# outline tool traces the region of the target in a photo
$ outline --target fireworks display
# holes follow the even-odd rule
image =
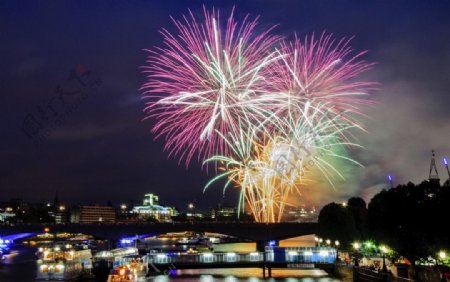
[[[181,21],[173,19],[178,34],[162,29],[165,47],[148,50],[150,55],[144,70],[149,80],[143,85],[142,90],[147,101],[145,110],[147,117],[157,119],[153,131],[159,137],[164,136],[167,151],[188,165],[194,156],[206,165],[212,164],[219,173],[206,184],[205,189],[218,180],[225,180],[224,190],[231,185],[240,188],[241,194],[239,208],[247,208],[258,222],[281,222],[290,195],[300,194],[302,185],[308,185],[314,181],[312,170],[316,170],[333,187],[334,178],[345,178],[334,164],[332,160],[343,160],[356,164],[360,164],[348,157],[347,148],[359,145],[352,141],[352,129],[362,129],[359,118],[362,114],[360,107],[371,103],[367,92],[373,88],[374,83],[357,80],[358,76],[373,65],[360,59],[364,52],[353,55],[349,39],[336,39],[331,35],[323,34],[317,39],[313,36],[301,40],[296,36],[292,42],[282,41],[281,37],[272,34],[273,28],[256,32],[257,18],[253,20],[248,16],[240,23],[235,20],[233,10],[225,22],[221,21],[219,11],[204,9],[204,19],[198,22],[192,12]]]
[[[192,12],[182,21],[173,20],[179,33],[176,37],[166,30],[162,30],[165,47],[150,51],[149,64],[143,71],[148,74],[149,82],[142,87],[145,97],[151,98],[145,110],[149,117],[156,117],[157,121],[153,131],[166,137],[166,150],[189,163],[195,153],[200,160],[214,154],[228,154],[229,151],[223,139],[216,134],[216,130],[224,134],[233,133],[238,130],[240,118],[258,123],[266,114],[265,103],[258,101],[258,93],[265,90],[260,73],[262,69],[278,58],[272,47],[281,37],[269,34],[272,29],[256,33],[257,19],[251,20],[247,17],[240,24],[235,21],[232,12],[225,24],[224,32],[220,27],[220,14],[214,10],[210,12],[204,10],[204,23],[198,23]]]

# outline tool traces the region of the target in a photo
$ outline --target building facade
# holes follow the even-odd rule
[[[173,216],[177,216],[179,214],[176,208],[159,205],[159,197],[152,193],[148,193],[144,195],[143,206],[134,206],[131,213],[137,214],[139,219],[143,221],[153,220],[161,222],[171,222]]]
[[[93,224],[98,223],[96,224],[106,223],[108,224],[116,222],[116,213],[114,208],[110,206],[92,205],[87,206],[80,206],[75,208],[71,214],[71,223],[89,224]]]

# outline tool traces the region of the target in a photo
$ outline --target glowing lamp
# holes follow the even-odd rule
[[[444,251],[440,251],[439,254],[440,259],[445,259],[446,257],[446,253]]]
[[[442,159],[444,160],[444,164],[447,165],[448,165],[448,162],[446,158]]]

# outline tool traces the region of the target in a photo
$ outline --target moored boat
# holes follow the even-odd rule
[[[62,248],[58,245],[53,247],[44,249],[38,253],[36,280],[60,280],[65,281],[76,280],[89,273],[92,269],[92,265],[91,261],[92,257],[91,250],[84,248],[80,249],[72,248]]]
[[[119,248],[107,251],[102,251],[95,254],[93,258],[93,272],[96,279],[101,281],[105,281],[112,269],[116,266],[120,266],[122,262],[120,262],[123,257],[129,256],[133,256],[138,255],[138,250],[133,247],[127,247],[125,248]]]
[[[126,257],[121,260],[122,265],[118,266],[113,269],[108,277],[107,282],[137,282],[144,281],[147,274],[147,264],[142,261],[142,259],[135,257]]]

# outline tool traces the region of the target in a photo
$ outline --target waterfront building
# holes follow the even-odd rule
[[[57,224],[61,224],[68,223],[70,219],[70,216],[69,211],[66,207],[65,205],[60,204],[59,206],[55,207],[54,217],[56,225]]]
[[[219,221],[235,220],[237,217],[237,211],[236,207],[233,206],[228,204],[220,204],[216,207],[212,209],[211,208],[210,216],[212,220]]]
[[[308,208],[304,206],[299,206],[301,207],[294,207],[287,209],[286,218],[285,222],[298,222],[300,223],[315,222],[317,221],[318,215],[316,210],[315,207],[313,207],[309,209]]]
[[[115,223],[116,219],[116,213],[113,207],[109,206],[93,205],[89,205],[87,206],[80,206],[74,209],[71,214],[71,220],[70,218],[71,223],[89,224],[98,223]]]
[[[0,222],[5,222],[9,219],[7,218],[11,218],[15,217],[15,215],[12,211],[12,208],[6,208],[2,211],[1,209],[0,212]]]
[[[173,207],[170,207],[159,205],[159,197],[152,193],[148,193],[144,195],[143,206],[134,206],[132,212],[133,213],[138,214],[139,219],[142,221],[154,220],[162,222],[171,222],[173,217],[178,215],[179,213],[177,209]]]

